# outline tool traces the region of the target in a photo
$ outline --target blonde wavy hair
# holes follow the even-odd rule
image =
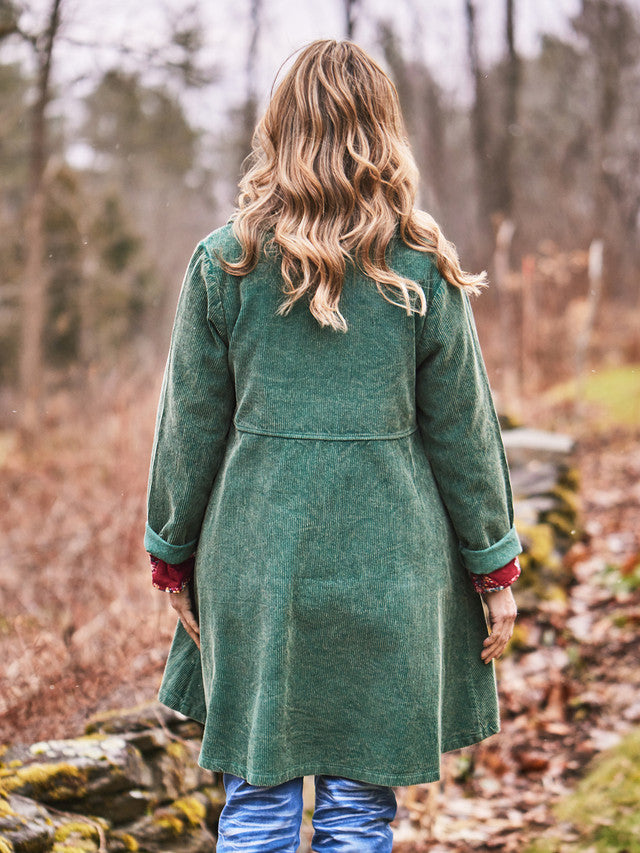
[[[390,270],[385,258],[386,249],[398,225],[400,237],[408,247],[432,254],[440,274],[454,285],[476,292],[486,283],[485,272],[475,276],[462,271],[454,245],[445,239],[435,220],[425,212],[414,208],[419,174],[408,141],[395,86],[381,67],[353,41],[316,40],[300,50],[291,68],[272,95],[265,113],[256,128],[246,172],[239,185],[240,193],[231,228],[243,250],[235,263],[219,258],[224,269],[233,275],[244,276],[256,266],[262,250],[267,257],[280,255],[285,298],[277,312],[284,315],[306,294],[311,312],[321,325],[346,332],[347,324],[338,307],[347,263],[355,263],[376,285],[384,299],[411,312],[426,313],[426,298],[419,284]]]

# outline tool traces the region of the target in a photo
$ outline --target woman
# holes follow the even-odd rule
[[[316,776],[313,850],[390,851],[396,803],[392,787],[437,780],[441,753],[468,745],[500,731],[494,665],[510,636],[517,611],[509,585],[519,574],[508,469],[468,298],[485,280],[465,273],[432,217],[414,208],[417,178],[394,86],[381,68],[355,43],[319,40],[302,49],[277,90],[256,130],[252,162],[242,182],[238,209],[230,221],[197,244],[181,290],[160,402],[150,476],[145,544],[152,557],[154,584],[167,591],[180,617],[159,694],[163,703],[205,724],[199,764],[222,773],[228,799],[220,819],[217,850],[296,851],[299,842],[302,776]],[[480,594],[485,594],[492,627],[489,637]]]

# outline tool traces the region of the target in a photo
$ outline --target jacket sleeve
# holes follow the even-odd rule
[[[150,554],[171,564],[178,564],[189,558],[195,549],[204,515],[216,474],[223,458],[235,403],[234,385],[228,362],[228,342],[219,290],[220,269],[213,262],[201,242],[191,257],[180,292],[158,409],[147,493],[147,521],[143,545]]]
[[[468,293],[439,277],[434,284],[427,314],[417,346],[416,399],[418,427],[440,492],[456,532],[463,562],[470,573],[485,574],[504,566],[523,551],[514,526],[510,478],[499,425],[480,348]]]

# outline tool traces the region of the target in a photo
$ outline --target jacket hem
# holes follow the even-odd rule
[[[504,537],[486,549],[480,550],[472,550],[461,547],[460,552],[465,565],[470,572],[480,574],[490,573],[495,570],[504,567],[523,551],[515,526],[513,526]]]
[[[291,767],[287,770],[276,773],[263,773],[250,771],[246,766],[239,762],[213,757],[202,747],[198,763],[201,768],[216,772],[226,772],[241,777],[254,786],[273,786],[301,776],[336,775],[367,783],[395,787],[429,783],[440,780],[440,761],[437,765],[426,764],[419,770],[401,773],[389,772],[355,766],[322,761],[318,762],[311,762]],[[441,743],[441,753],[452,751],[478,742],[500,731],[500,725],[490,724],[471,731],[461,733]]]
[[[234,421],[235,428],[240,432],[244,432],[274,437],[297,439],[303,439],[337,441],[370,440],[388,440],[406,437],[414,433],[418,428],[417,424],[400,432],[385,434],[372,434],[350,433],[341,434],[325,433],[312,433],[290,432],[264,429],[245,424],[240,424]]]
[[[206,718],[206,711],[200,707],[194,711],[193,706],[182,697],[179,696],[171,691],[161,688],[158,693],[157,697],[159,702],[169,708],[182,714],[186,717],[204,725]]]
[[[176,565],[181,563],[188,559],[194,552],[197,542],[197,538],[183,545],[173,545],[167,542],[161,537],[146,523],[144,539],[144,547],[147,552],[171,565]]]

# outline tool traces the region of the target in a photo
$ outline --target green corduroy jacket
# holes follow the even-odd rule
[[[426,315],[412,314],[382,298],[374,283],[352,267],[346,275],[339,306],[349,326],[346,333],[320,327],[303,299],[284,317],[275,312],[283,297],[278,259],[262,258],[252,272],[241,278],[224,274],[216,257],[237,258],[240,252],[230,222],[198,243],[189,264],[180,294],[159,407],[149,481],[145,549],[169,563],[179,563],[196,551],[194,591],[201,632],[200,652],[178,622],[159,693],[161,702],[205,724],[199,764],[209,769],[233,773],[256,785],[273,785],[296,776],[328,774],[396,787],[439,779],[441,753],[474,743],[500,730],[494,663],[484,665],[479,654],[488,631],[480,597],[474,592],[467,572],[487,573],[506,564],[522,550],[515,531],[508,468],[468,296],[441,278],[429,255],[408,248],[395,234],[386,253],[391,267],[422,285],[428,304]]]

